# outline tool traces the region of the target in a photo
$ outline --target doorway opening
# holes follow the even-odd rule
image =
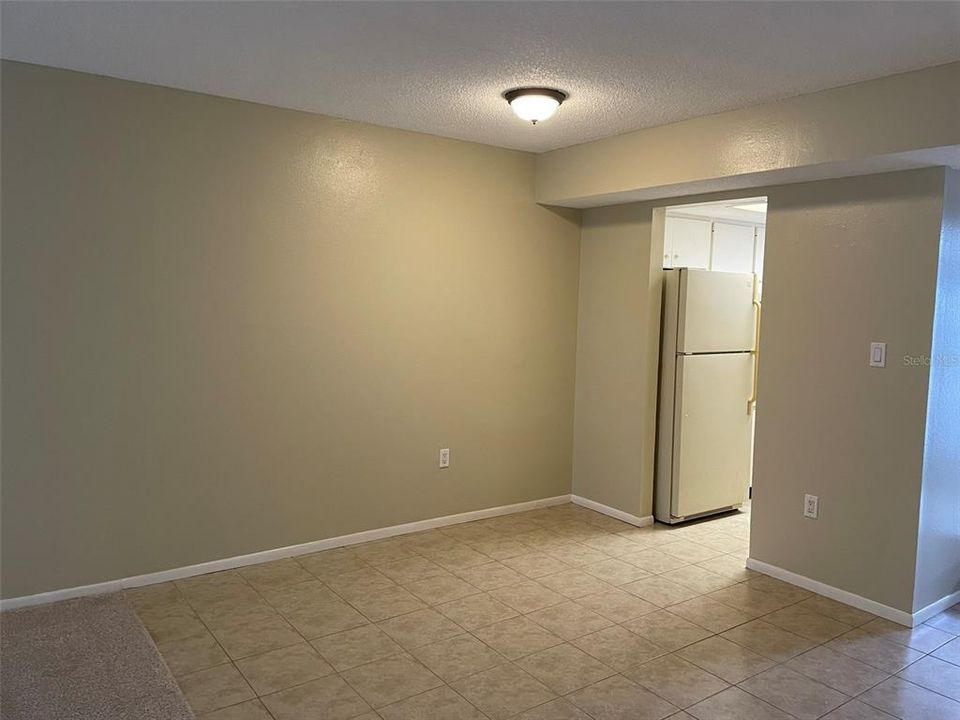
[[[752,494],[753,453],[758,399],[757,392],[763,285],[763,263],[766,238],[767,197],[750,197],[712,202],[669,206],[656,211],[654,228],[663,235],[663,283],[654,514],[659,523],[710,523],[710,530],[728,526],[744,539],[748,539],[750,502]]]

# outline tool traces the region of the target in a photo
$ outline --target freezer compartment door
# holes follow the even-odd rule
[[[747,273],[729,273],[684,269],[680,277],[677,343],[677,353],[705,353],[749,351],[754,349],[755,321],[753,301],[754,297],[754,275]]]
[[[747,400],[751,395],[753,355],[747,353],[679,356],[677,364],[673,448],[673,484],[671,515],[678,517],[686,517],[742,503],[746,500],[750,479],[752,443],[752,415],[747,413]]]

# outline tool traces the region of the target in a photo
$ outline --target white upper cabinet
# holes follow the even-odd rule
[[[665,221],[664,268],[670,268],[689,267],[703,269],[708,269],[710,265],[711,225],[710,220],[705,220],[668,216]]]
[[[718,222],[713,222],[713,237],[710,269],[716,271],[742,273],[754,273],[754,262],[755,226]]]

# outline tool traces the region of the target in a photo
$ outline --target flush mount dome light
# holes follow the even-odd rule
[[[532,88],[519,88],[507,91],[503,96],[509,104],[516,115],[520,118],[528,121],[535,125],[538,122],[550,118],[568,96],[562,91],[549,88]]]

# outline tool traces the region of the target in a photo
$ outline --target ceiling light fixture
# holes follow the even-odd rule
[[[503,96],[517,116],[534,124],[549,118],[556,112],[562,102],[567,99],[568,95],[560,90],[535,87],[526,87],[506,91]]]

